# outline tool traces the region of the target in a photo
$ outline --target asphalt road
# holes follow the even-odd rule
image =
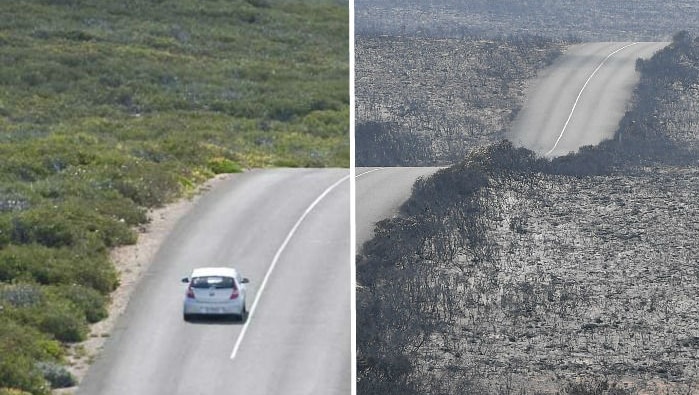
[[[357,251],[361,251],[361,246],[372,237],[374,226],[378,221],[398,215],[400,206],[410,197],[413,185],[418,178],[431,175],[439,169],[435,167],[384,167],[380,168],[356,168],[356,186],[355,190],[356,208],[356,239]]]
[[[517,144],[533,150],[541,155],[558,156],[577,151],[582,146],[595,145],[606,139],[612,138],[627,108],[634,86],[638,83],[639,75],[634,69],[637,58],[648,58],[669,43],[635,43],[613,42],[609,43],[589,43],[572,46],[567,52],[543,72],[527,93],[527,100],[517,117],[508,137]]]
[[[128,306],[99,356],[78,389],[78,394],[103,395],[131,395],[262,394],[347,394],[351,393],[350,258],[350,184],[347,169],[276,169],[252,171],[232,177],[229,182],[207,193],[171,233],[137,287]],[[248,285],[248,310],[257,301],[245,324],[226,320],[206,320],[187,323],[182,320],[182,302],[186,286],[180,282],[195,266],[233,266],[252,281]]]

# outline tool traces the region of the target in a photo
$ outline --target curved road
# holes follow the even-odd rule
[[[612,42],[608,43],[588,43],[573,46],[552,65],[545,70],[527,94],[526,102],[516,119],[509,135],[510,140],[542,155],[553,156],[564,155],[586,145],[595,145],[606,139],[612,138],[625,112],[634,87],[638,82],[639,74],[634,70],[637,58],[648,58],[669,43],[634,43]]]
[[[351,393],[350,260],[350,185],[348,169],[275,169],[252,171],[232,177],[229,182],[207,193],[171,233],[137,287],[126,310],[97,360],[79,387],[77,394],[191,395],[202,394],[347,394]],[[252,281],[248,286],[248,310],[257,302],[245,323],[216,319],[185,323],[182,318],[182,302],[186,286],[179,281],[195,267],[209,265],[233,266]]]
[[[634,87],[640,78],[634,67],[638,58],[649,58],[669,43],[628,43],[612,42],[608,43],[587,43],[573,46],[551,66],[544,70],[539,78],[528,92],[525,104],[515,120],[508,137],[514,142],[533,150],[541,155],[553,156],[564,155],[586,145],[594,145],[613,136],[625,112]],[[439,168],[356,168],[356,242],[357,250],[372,237],[374,224],[383,219],[397,215],[399,206],[409,197],[413,183],[417,178],[434,173]]]
[[[586,145],[594,145],[613,136],[626,109],[639,76],[635,69],[636,59],[649,57],[669,43],[626,43],[612,42],[608,43],[587,43],[573,46],[551,66],[544,70],[527,94],[527,100],[518,115],[509,134],[512,141],[533,150],[541,155],[556,156],[566,154]],[[439,168],[356,168],[356,242],[357,250],[372,237],[374,224],[383,219],[397,215],[399,206],[409,197],[413,183],[417,178],[434,173]]]
[[[378,221],[398,215],[400,206],[410,197],[413,185],[418,178],[428,176],[440,169],[436,167],[384,167],[380,168],[356,168],[356,186],[355,190],[356,208],[356,241],[357,251],[361,251],[361,246],[372,237],[374,226]]]

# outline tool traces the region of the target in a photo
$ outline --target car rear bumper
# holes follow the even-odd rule
[[[238,300],[222,303],[208,303],[200,302],[190,299],[185,300],[183,310],[184,314],[221,315],[228,315],[232,314],[239,315],[243,314],[243,308],[244,304],[242,300]]]

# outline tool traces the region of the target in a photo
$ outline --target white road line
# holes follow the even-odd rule
[[[260,286],[252,306],[249,311],[247,319],[237,340],[230,356],[231,361],[235,358],[241,345],[253,316],[260,298],[271,274],[280,258],[282,253],[297,230],[298,228],[307,216],[321,200],[335,188],[351,176],[347,175],[330,186],[320,195],[311,204],[297,221],[288,234],[286,238],[277,251]]]
[[[374,169],[366,171],[355,176],[357,177],[354,178],[358,178],[364,175],[377,171],[382,170],[382,168],[374,168]]]
[[[578,94],[576,99],[567,119],[559,136],[554,145],[545,155],[547,156],[551,154],[556,148],[566,130],[584,90],[585,90],[590,81],[606,62],[610,58],[617,53],[631,46],[638,44],[637,42],[633,42],[622,47],[616,50],[611,53],[604,59],[602,61],[587,79],[582,88]]]

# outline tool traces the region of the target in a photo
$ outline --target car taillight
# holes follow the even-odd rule
[[[186,295],[187,298],[191,298],[194,299],[195,297],[195,295],[192,288],[190,287],[188,287]]]
[[[237,289],[233,289],[232,293],[230,297],[230,299],[235,299],[239,297],[239,291]]]

